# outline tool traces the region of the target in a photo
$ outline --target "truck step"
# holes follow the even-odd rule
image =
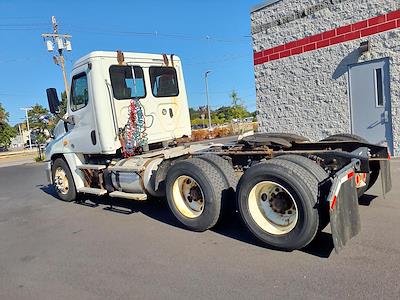
[[[114,197],[129,199],[134,200],[142,201],[147,200],[147,196],[146,194],[130,193],[123,192],[119,191],[114,191],[109,194],[109,196]]]
[[[120,166],[111,166],[107,168],[111,171],[113,171],[125,173],[140,172],[144,170],[145,168],[144,166],[140,166],[136,167],[132,166],[128,167]]]
[[[83,193],[91,194],[100,196],[103,195],[107,194],[107,190],[103,189],[94,188],[88,187],[83,187],[78,189],[78,192]]]
[[[101,170],[106,168],[106,165],[89,164],[83,164],[76,167],[79,169],[86,169],[97,170]]]

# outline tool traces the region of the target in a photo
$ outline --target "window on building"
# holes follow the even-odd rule
[[[83,108],[87,106],[89,97],[88,96],[88,87],[87,76],[84,72],[73,77],[71,91],[71,109],[72,111],[76,111]]]
[[[146,95],[146,91],[144,79],[144,73],[142,68],[137,66],[123,66],[115,65],[111,66],[109,70],[112,88],[114,97],[119,100],[135,98],[144,98]]]
[[[177,75],[175,68],[171,67],[150,67],[149,69],[150,77],[152,92],[155,97],[166,97],[177,96],[179,93]]]
[[[376,106],[378,107],[382,107],[384,106],[383,89],[383,82],[382,69],[380,68],[376,69],[375,68],[375,73],[376,91]]]

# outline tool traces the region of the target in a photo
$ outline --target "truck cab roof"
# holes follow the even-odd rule
[[[123,52],[125,60],[128,62],[163,62],[163,54],[154,54],[134,52]],[[116,60],[117,55],[117,51],[93,51],[79,59],[74,63],[73,68],[74,69],[84,64],[85,64],[94,59],[100,58]],[[174,55],[173,57],[174,61],[180,61],[179,57]],[[170,59],[171,55],[168,55],[168,59]]]

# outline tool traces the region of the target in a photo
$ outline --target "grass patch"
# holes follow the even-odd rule
[[[34,159],[36,162],[41,162],[45,160],[45,159],[44,155],[40,156],[35,156]]]

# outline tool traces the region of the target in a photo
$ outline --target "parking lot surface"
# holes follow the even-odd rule
[[[36,163],[0,168],[0,299],[186,299],[191,298],[214,299],[266,299],[285,298],[308,299],[399,299],[400,294],[400,161],[392,160],[393,189],[384,200],[380,193],[380,180],[360,201],[362,230],[339,255],[334,253],[330,233],[322,232],[313,243],[301,251],[285,252],[271,250],[258,243],[242,225],[239,217],[233,217],[212,230],[202,233],[196,233],[184,230],[174,218],[163,200],[144,202],[132,202],[128,200],[113,200],[114,209],[108,209],[109,198],[92,198],[84,204],[62,202],[54,197],[54,191],[45,183],[44,166]]]

